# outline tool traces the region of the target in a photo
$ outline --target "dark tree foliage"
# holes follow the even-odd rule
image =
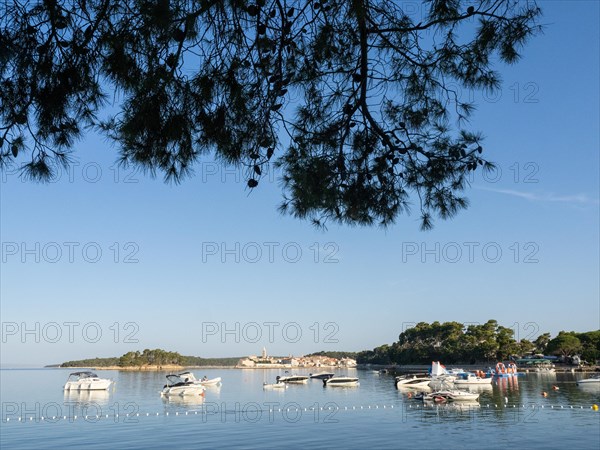
[[[550,353],[561,356],[572,356],[577,354],[581,355],[582,359],[590,363],[594,363],[600,359],[600,330],[596,330],[583,333],[569,332],[561,331],[555,338],[550,340],[547,345],[547,349]]]
[[[41,181],[51,179],[56,163],[68,166],[70,152],[87,127],[100,130],[118,145],[121,163],[143,168],[177,182],[191,173],[195,162],[206,153],[227,163],[247,166],[248,188],[255,188],[272,163],[281,169],[284,193],[281,210],[319,224],[328,219],[342,223],[387,225],[409,209],[409,198],[416,198],[424,228],[430,228],[433,215],[446,219],[468,204],[462,194],[469,170],[492,167],[482,157],[482,135],[462,128],[475,106],[462,101],[452,86],[474,89],[498,89],[500,81],[493,62],[514,63],[527,39],[539,31],[537,4],[528,0],[424,0],[419,14],[408,14],[399,0],[38,0],[3,0],[0,10],[0,166],[18,164],[24,176]]]
[[[338,351],[320,351],[306,355],[307,357],[316,356],[321,356],[329,358],[341,359],[345,358],[356,359],[357,354],[356,352]]]
[[[431,323],[421,322],[401,333],[397,342],[390,345],[385,345],[378,347],[371,351],[364,351],[357,354],[357,362],[364,364],[368,363],[377,364],[429,364],[433,361],[439,360],[449,364],[458,363],[474,364],[479,363],[491,363],[508,359],[513,355],[521,355],[531,351],[532,344],[528,341],[517,342],[514,338],[514,331],[498,324],[497,320],[489,320],[483,324],[472,324],[467,326],[457,322]]]

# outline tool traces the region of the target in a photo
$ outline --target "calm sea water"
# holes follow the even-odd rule
[[[510,380],[504,379],[481,391],[479,402],[473,404],[428,406],[409,397],[409,390],[395,390],[392,376],[357,370],[338,372],[360,377],[360,386],[353,388],[324,388],[321,381],[311,379],[307,385],[292,385],[286,390],[264,391],[261,386],[264,381],[272,382],[284,371],[272,370],[195,370],[196,376],[223,377],[221,388],[208,388],[204,398],[164,399],[158,394],[165,381],[165,372],[134,372],[100,371],[99,375],[116,381],[115,388],[108,392],[76,393],[65,394],[61,389],[70,371],[61,369],[6,370],[0,370],[0,389],[2,409],[0,444],[1,449],[84,448],[219,448],[235,446],[239,448],[500,448],[600,448],[600,412],[590,409],[593,404],[600,404],[600,387],[580,388],[574,383],[581,374],[527,375]]]

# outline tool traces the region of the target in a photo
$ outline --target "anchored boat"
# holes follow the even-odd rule
[[[589,378],[585,379],[580,379],[582,380],[577,381],[577,385],[599,385],[600,387],[600,374],[596,375],[594,375]]]
[[[113,381],[108,379],[99,378],[95,373],[88,371],[81,372],[75,372],[70,374],[68,380],[64,386],[64,390],[108,390]]]
[[[355,377],[333,377],[323,380],[324,386],[358,386],[359,379]]]
[[[161,392],[161,395],[167,395],[165,396],[176,395],[182,396],[191,395],[204,395],[205,387],[190,380],[182,377],[176,374],[171,374],[166,376],[168,381]]]
[[[306,384],[308,381],[309,377],[307,376],[302,375],[298,375],[296,376],[287,376],[285,377],[277,376],[276,379],[278,383],[282,383],[301,384]]]
[[[333,377],[335,374],[331,372],[318,372],[320,373],[313,374],[309,374],[310,378],[313,379],[321,379],[321,380]]]
[[[400,376],[395,378],[395,383],[397,388],[422,388],[428,386],[432,379],[430,377],[418,376]]]
[[[199,380],[195,378],[194,373],[187,371],[176,375],[186,381],[191,381],[196,384],[199,384],[203,386],[216,386],[221,384],[221,377],[215,377],[217,378],[208,379],[206,376]]]
[[[435,401],[439,402],[456,401],[474,401],[479,398],[479,394],[471,392],[454,390],[441,390],[422,395],[422,399],[425,401]]]
[[[465,386],[474,385],[489,385],[492,381],[492,377],[482,377],[474,375],[475,374],[465,373],[465,374],[456,379],[454,382],[455,385]]]

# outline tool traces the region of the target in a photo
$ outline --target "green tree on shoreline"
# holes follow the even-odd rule
[[[594,362],[600,358],[600,330],[583,333],[561,332],[554,339],[550,339],[550,333],[544,333],[533,343],[527,339],[517,342],[514,338],[514,330],[500,325],[494,320],[490,320],[483,324],[465,326],[457,322],[440,323],[436,321],[430,324],[421,322],[401,333],[397,342],[390,345],[385,344],[374,349],[357,353],[357,362],[363,364],[430,364],[432,360],[439,360],[450,364],[461,363],[466,364],[487,363],[506,360],[515,355],[519,356],[529,354],[534,351],[542,352],[546,349],[549,353],[565,356],[570,356],[580,353],[584,360]]]
[[[593,362],[600,359],[600,330],[581,333],[561,331],[554,339],[549,340],[547,347],[548,352],[552,354],[569,357],[579,354],[584,361]]]

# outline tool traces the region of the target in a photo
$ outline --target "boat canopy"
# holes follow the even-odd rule
[[[170,374],[165,377],[170,381],[177,382],[181,382],[185,380],[179,375],[177,374]]]
[[[70,374],[70,376],[76,376],[81,378],[90,377],[99,377],[94,372],[88,371],[84,371],[80,372],[75,372]]]

